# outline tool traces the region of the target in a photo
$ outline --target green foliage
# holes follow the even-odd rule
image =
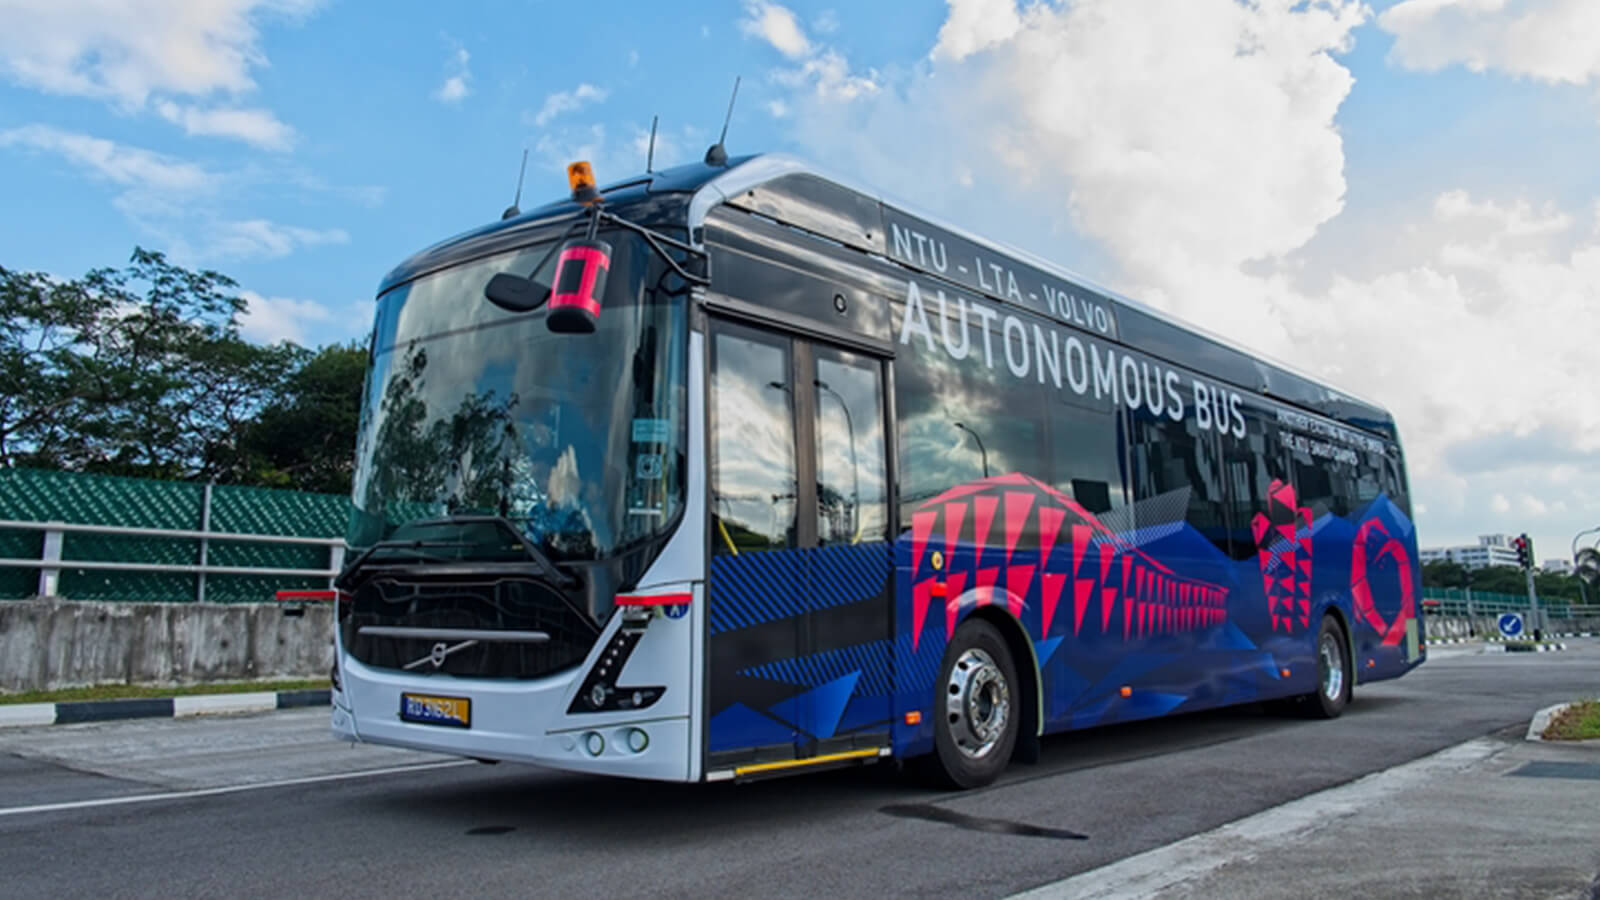
[[[171,263],[160,253],[137,248],[125,267],[96,269],[74,280],[0,267],[0,465],[172,479],[208,480],[347,492],[365,353],[353,347],[330,347],[316,354],[289,342],[264,347],[241,338],[238,319],[247,307],[232,278],[210,270],[192,271]]]
[[[1433,587],[1459,589],[1470,588],[1475,591],[1527,596],[1526,573],[1516,566],[1493,566],[1470,570],[1449,560],[1424,563],[1422,570],[1424,587]],[[1581,602],[1580,586],[1575,576],[1540,572],[1535,574],[1535,589],[1541,600],[1560,600],[1574,603]]]
[[[240,430],[237,451],[231,462],[229,480],[250,484],[287,487],[316,492],[348,494],[351,486],[355,437],[359,425],[360,405],[367,352],[356,344],[327,346],[308,358],[286,380],[282,394],[267,405]]]

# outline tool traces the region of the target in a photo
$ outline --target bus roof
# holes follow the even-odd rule
[[[802,159],[785,154],[771,153],[752,157],[710,179],[696,191],[689,208],[689,224],[692,234],[717,204],[737,205],[756,188],[768,188],[786,179],[811,178],[828,182],[881,206],[885,220],[897,212],[944,234],[980,247],[999,256],[1099,294],[1118,309],[1119,318],[1126,319],[1129,312],[1183,333],[1184,337],[1208,345],[1254,363],[1260,377],[1256,384],[1241,384],[1261,393],[1312,409],[1336,419],[1398,440],[1391,416],[1382,405],[1333,386],[1293,366],[1103,286],[1055,262],[949,224],[913,206],[885,196]],[[889,256],[887,221],[880,221],[872,233],[853,234],[849,227],[822,228],[821,236]],[[813,211],[821,205],[814,196],[789,207]],[[937,277],[946,277],[901,259],[896,261]],[[1196,367],[1207,374],[1227,377],[1202,365]],[[1159,356],[1164,354],[1157,348],[1140,347]],[[852,211],[840,210],[841,219],[849,219]]]

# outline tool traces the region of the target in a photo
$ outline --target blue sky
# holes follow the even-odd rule
[[[0,265],[69,275],[124,261],[135,244],[235,276],[253,304],[247,334],[317,344],[363,336],[377,279],[413,250],[495,218],[511,198],[520,151],[530,150],[525,206],[565,192],[563,162],[590,157],[604,181],[640,170],[651,115],[661,116],[658,164],[697,158],[716,135],[735,74],[744,78],[729,140],[734,153],[776,149],[802,154],[976,230],[1019,246],[1391,406],[1408,442],[1424,544],[1470,541],[1478,533],[1530,530],[1547,557],[1600,518],[1600,407],[1591,396],[1600,272],[1600,4],[1562,0],[1410,0],[1364,4],[1343,0],[1095,0],[830,3],[731,0],[693,4],[397,3],[303,0],[0,0]]]

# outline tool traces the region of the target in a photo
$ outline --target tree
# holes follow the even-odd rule
[[[256,417],[243,425],[227,479],[241,483],[289,487],[316,492],[349,494],[350,489],[367,351],[355,343],[344,345],[330,345],[305,358],[301,366],[286,378],[283,394],[260,410]]]
[[[1449,560],[1438,560],[1424,563],[1422,567],[1423,582],[1425,586],[1460,589],[1468,586],[1470,574],[1468,570],[1460,564]]]
[[[238,443],[248,424],[285,393],[293,376],[308,365],[309,352],[288,342],[262,347],[240,337],[238,318],[247,308],[232,279],[211,270],[192,271],[168,262],[160,253],[137,248],[124,268],[99,268],[73,280],[0,268],[0,464],[166,478],[228,478],[237,473]]]

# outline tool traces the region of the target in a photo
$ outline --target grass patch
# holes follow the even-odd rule
[[[1542,735],[1545,740],[1583,740],[1600,738],[1600,700],[1590,699],[1576,702],[1554,716]]]
[[[197,695],[314,689],[327,689],[331,685],[327,679],[311,679],[256,682],[214,683],[180,686],[112,684],[55,690],[12,693],[0,693],[0,705],[43,702],[62,702],[146,698],[159,698]]]

